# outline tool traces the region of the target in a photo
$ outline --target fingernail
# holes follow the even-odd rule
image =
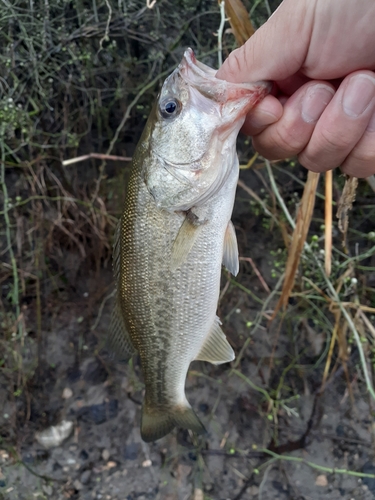
[[[313,123],[317,121],[334,95],[334,90],[326,85],[321,84],[317,84],[308,88],[303,98],[302,105],[302,116],[303,120],[307,123]]]
[[[362,114],[366,109],[374,97],[375,93],[375,80],[369,76],[363,75],[355,75],[350,80],[344,92],[342,104],[344,112],[349,116],[355,118]]]
[[[369,132],[375,132],[375,112],[374,112],[367,126],[366,131]]]

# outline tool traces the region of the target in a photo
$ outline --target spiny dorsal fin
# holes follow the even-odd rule
[[[172,247],[171,263],[171,267],[172,271],[173,271],[180,267],[186,260],[188,255],[192,248],[199,234],[203,224],[194,224],[191,218],[185,217],[184,221],[181,226]]]
[[[238,274],[239,268],[238,248],[236,236],[234,227],[232,222],[229,221],[226,231],[224,239],[224,246],[222,263],[231,274],[235,276]]]
[[[122,219],[120,218],[117,223],[115,231],[113,249],[113,269],[116,286],[118,286],[118,282],[120,271],[121,261],[120,263],[120,258],[121,252],[120,254],[121,236],[121,225]]]
[[[220,364],[233,361],[235,357],[234,351],[228,342],[225,335],[219,326],[221,323],[218,317],[216,317],[210,332],[195,360],[207,361],[213,364]]]
[[[107,339],[107,348],[116,360],[123,362],[127,361],[137,352],[132,343],[126,328],[118,299],[117,297],[116,302],[111,318]]]

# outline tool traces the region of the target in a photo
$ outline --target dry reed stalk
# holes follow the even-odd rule
[[[234,35],[238,46],[242,45],[254,34],[255,30],[252,24],[247,10],[243,4],[241,0],[225,0],[225,11],[232,29]]]
[[[337,338],[340,325],[341,315],[341,311],[337,309],[334,314],[335,318],[335,322],[330,343],[330,345],[325,365],[321,387],[320,392],[323,392],[325,387],[328,376],[333,354],[334,348]]]
[[[289,248],[288,256],[285,273],[285,277],[281,295],[275,309],[273,317],[277,314],[281,307],[285,309],[288,303],[289,298],[295,282],[295,277],[310,225],[315,203],[315,196],[320,174],[309,171],[303,194],[297,216],[296,224]]]
[[[332,170],[328,170],[325,175],[325,271],[328,277],[331,273],[332,255],[332,176]]]

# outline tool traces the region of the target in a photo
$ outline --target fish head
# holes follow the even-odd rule
[[[271,85],[266,82],[258,82],[254,84],[237,84],[217,79],[215,70],[196,60],[192,49],[187,49],[181,62],[174,72],[166,79],[152,111],[148,150],[152,159],[145,167],[144,178],[148,189],[159,207],[171,211],[186,210],[203,203],[217,192],[225,182],[232,168],[236,168],[236,154],[235,145],[237,136],[247,113],[270,91]]]

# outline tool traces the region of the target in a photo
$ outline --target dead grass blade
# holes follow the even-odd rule
[[[325,271],[328,277],[331,273],[332,253],[332,179],[333,175],[332,170],[328,170],[325,175]]]
[[[364,313],[362,308],[359,308],[357,312],[358,318],[359,316],[362,320],[364,324],[375,340],[375,328],[367,317]]]
[[[243,4],[241,0],[225,0],[225,11],[232,29],[234,35],[238,46],[242,45],[254,34],[255,30],[252,24],[247,10]]]
[[[370,177],[366,178],[366,180],[373,191],[375,192],[375,175],[371,175]]]
[[[356,194],[356,190],[358,183],[358,179],[354,177],[347,177],[345,183],[344,188],[342,193],[338,204],[337,217],[339,220],[338,226],[343,235],[343,246],[346,247],[346,238],[348,227],[348,213],[352,208],[353,203],[355,199]]]
[[[281,308],[286,308],[295,281],[295,277],[310,225],[315,202],[316,191],[320,174],[309,171],[303,194],[297,216],[296,225],[289,248],[288,258],[285,273],[285,278],[280,298],[275,308],[273,318]]]
[[[335,317],[335,322],[330,343],[330,345],[323,374],[323,377],[320,392],[323,392],[325,387],[329,372],[330,368],[335,345],[337,340],[338,330],[340,326],[341,316],[341,311],[337,310],[334,315]]]

